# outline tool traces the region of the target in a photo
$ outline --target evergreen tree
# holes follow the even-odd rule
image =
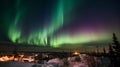
[[[109,56],[112,57],[114,56],[114,52],[112,47],[113,46],[109,45]]]
[[[103,48],[103,55],[106,56],[106,50],[107,49]]]
[[[114,67],[115,65],[115,57],[113,49],[110,43],[109,46],[109,57],[111,61],[110,66],[108,67]]]
[[[120,45],[116,36],[114,32],[113,35],[113,41],[112,45],[116,56],[119,57],[120,55]]]
[[[120,64],[120,45],[116,36],[114,32],[113,34],[113,41],[112,46],[109,46],[109,51],[110,49],[109,54],[110,52],[110,58],[113,65],[113,67],[115,67],[120,66],[119,62]]]

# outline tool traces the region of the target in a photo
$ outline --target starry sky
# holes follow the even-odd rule
[[[65,48],[66,47],[72,48],[85,47],[104,46],[108,46],[108,42],[112,42],[112,34],[114,31],[119,39],[120,37],[120,5],[118,0],[0,0],[0,41],[15,43],[25,44],[29,45],[46,46],[50,46],[54,48],[61,47]]]

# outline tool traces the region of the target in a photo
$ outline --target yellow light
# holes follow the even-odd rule
[[[72,54],[77,55],[81,54],[80,53],[76,51]]]
[[[2,56],[0,59],[0,61],[8,61],[9,60],[8,56]]]

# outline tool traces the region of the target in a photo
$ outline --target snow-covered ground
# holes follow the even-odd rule
[[[0,67],[33,67],[31,66],[35,64],[33,63],[28,63],[16,62],[10,61],[8,62],[0,62]]]
[[[0,67],[108,67],[109,63],[110,65],[110,60],[106,57],[98,57],[83,55],[79,55],[81,56],[71,57],[70,57],[62,59],[57,58],[51,59],[47,62],[46,62],[43,64],[34,63],[22,62],[8,61],[10,62],[0,62]]]

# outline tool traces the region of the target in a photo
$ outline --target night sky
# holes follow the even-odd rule
[[[63,47],[63,48],[67,47],[71,48],[82,47],[93,47],[98,45],[99,46],[107,46],[109,45],[107,44],[112,42],[112,34],[114,31],[119,39],[120,37],[120,4],[119,0],[0,0],[0,41],[3,42],[7,42],[25,44],[32,45],[45,46],[49,45],[54,48],[59,47]]]

